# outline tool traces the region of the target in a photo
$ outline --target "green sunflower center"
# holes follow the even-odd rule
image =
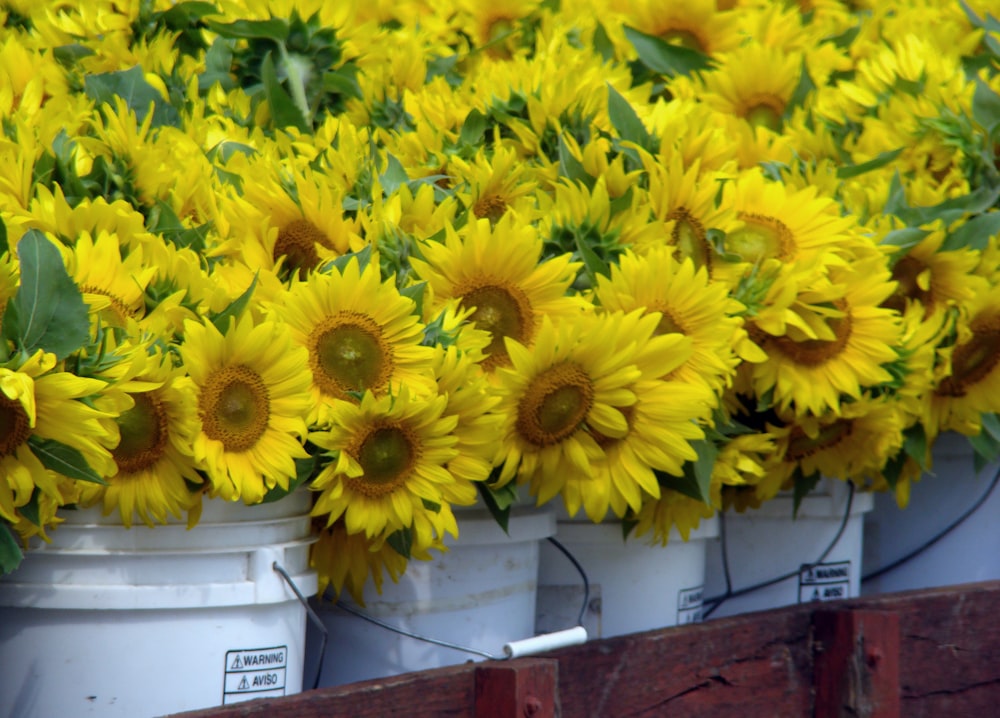
[[[685,29],[676,28],[660,33],[659,37],[664,41],[670,44],[701,52],[705,52],[705,46],[697,35],[690,31]]]
[[[471,290],[462,295],[462,305],[467,308],[474,308],[472,319],[478,327],[490,333],[491,341],[487,349],[488,354],[483,367],[489,370],[509,362],[509,358],[504,341],[504,337],[509,337],[523,344],[527,344],[531,338],[533,327],[533,316],[531,304],[527,297],[519,288],[490,285],[484,285]]]
[[[282,256],[286,257],[286,267],[291,270],[298,270],[300,278],[304,278],[308,270],[314,269],[319,263],[319,256],[316,249],[316,244],[332,250],[332,244],[327,236],[311,222],[305,219],[297,219],[280,228],[273,251],[273,258],[276,262]]]
[[[679,259],[686,257],[692,259],[696,266],[706,268],[711,272],[712,256],[703,224],[684,207],[680,207],[673,210],[667,217],[667,221],[674,220],[674,225],[670,235],[676,248],[675,256]]]
[[[854,428],[854,422],[850,419],[841,419],[821,428],[815,437],[810,437],[797,427],[793,431],[789,438],[789,444],[786,454],[786,458],[797,461],[813,455],[820,451],[832,449],[851,436]]]
[[[376,391],[383,389],[392,375],[393,363],[390,348],[383,337],[381,326],[366,314],[355,312],[343,312],[318,324],[311,334],[308,343],[310,362],[316,384],[324,394],[345,398],[348,392],[369,390]]]
[[[354,449],[350,451],[361,466],[364,472],[362,476],[350,478],[346,481],[353,490],[370,498],[377,498],[390,493],[404,484],[411,473],[418,458],[417,441],[406,426],[398,425],[390,425],[376,428],[365,435]]]
[[[742,116],[754,127],[763,127],[776,132],[781,131],[785,105],[784,101],[777,97],[768,95],[755,98],[747,103]]]
[[[270,415],[270,402],[268,390],[259,374],[245,365],[225,367],[214,372],[208,379],[199,399],[199,411],[203,425],[203,431],[210,439],[221,441],[226,452],[239,452],[248,450],[254,446],[267,429]]]
[[[526,389],[518,405],[516,426],[519,434],[527,441],[537,446],[547,446],[555,444],[569,437],[579,429],[594,403],[595,389],[590,376],[578,365],[568,362],[553,366],[536,376]]]
[[[782,354],[797,364],[804,366],[818,366],[841,354],[847,346],[852,330],[852,320],[850,312],[844,302],[836,302],[837,308],[845,313],[842,317],[829,319],[828,324],[836,337],[831,340],[808,340],[796,341],[786,336],[773,338],[771,342],[778,348]]]
[[[974,321],[971,327],[973,334],[969,341],[956,347],[952,356],[952,374],[942,382],[939,393],[948,396],[964,396],[972,386],[986,378],[1000,363],[1000,317],[993,317],[986,320]]]
[[[757,263],[767,258],[788,259],[793,255],[793,235],[786,225],[776,218],[760,214],[740,212],[739,217],[744,223],[743,227],[726,235],[726,249],[746,262]]]
[[[27,441],[31,434],[30,419],[19,401],[13,400],[0,392],[0,456],[8,456],[14,454],[17,448]]]
[[[163,455],[167,445],[167,413],[163,404],[151,391],[133,395],[134,406],[119,416],[117,420],[120,433],[120,443],[111,453],[119,469],[119,473],[135,473],[155,466]]]

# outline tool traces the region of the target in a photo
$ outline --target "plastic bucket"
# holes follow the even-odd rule
[[[370,582],[365,591],[365,607],[359,607],[343,594],[339,600],[351,608],[404,631],[502,657],[504,644],[533,636],[538,570],[539,542],[554,533],[555,522],[552,510],[516,507],[511,511],[507,535],[485,509],[456,510],[460,539],[446,541],[449,550],[430,561],[411,560],[399,582],[385,581],[380,596]],[[405,636],[340,609],[337,604],[322,600],[315,605],[329,633],[319,686],[330,686],[455,664],[484,657]],[[309,626],[310,646],[317,640],[316,632]]]
[[[973,451],[964,436],[949,432],[938,437],[932,448],[933,464],[930,471],[912,486],[910,502],[906,509],[899,509],[893,497],[887,494],[876,496],[874,509],[865,519],[864,574],[873,573],[925,545],[971,509],[988,492],[1000,465],[995,462],[976,473],[973,458]],[[1000,579],[1000,488],[995,488],[971,514],[943,537],[894,569],[864,582],[861,593],[872,594]]]
[[[304,595],[316,594],[316,576],[308,567],[310,495],[302,491],[275,503],[250,507],[206,500],[202,521],[190,532],[182,523],[126,529],[94,509],[67,513],[67,522],[50,532],[52,543],[32,546],[20,567],[0,582],[0,715],[33,718],[60,716],[152,716],[298,692],[302,689],[306,610],[273,564],[283,567]]]
[[[582,566],[588,578],[589,596],[583,622],[589,637],[604,638],[700,621],[707,542],[718,534],[717,518],[703,520],[685,542],[674,528],[666,546],[649,544],[640,539],[624,540],[619,522],[558,521],[556,538]],[[580,573],[557,548],[547,544],[542,547],[536,629],[540,633],[564,629],[577,624],[584,598],[584,589]]]
[[[793,518],[794,500],[790,492],[783,492],[754,511],[726,513],[724,531],[732,589],[736,592],[751,588],[749,592],[726,599],[710,616],[719,617],[795,604],[858,597],[860,589],[864,515],[872,509],[873,495],[855,491],[852,499],[849,484],[839,480],[823,479],[813,492],[804,497]],[[724,594],[726,587],[720,539],[711,543],[706,564],[706,598],[713,598]],[[829,548],[843,524],[844,528],[839,539]],[[786,574],[786,579],[769,583]],[[826,556],[816,565],[828,548]],[[770,585],[753,588],[762,583]]]

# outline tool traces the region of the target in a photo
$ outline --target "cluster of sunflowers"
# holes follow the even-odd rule
[[[428,558],[459,530],[453,508],[483,502],[502,519],[519,492],[595,521],[621,520],[633,535],[660,542],[722,509],[755,507],[785,489],[804,496],[822,475],[894,493],[903,506],[941,431],[961,431],[987,459],[1000,447],[1000,176],[1000,23],[981,2],[929,1],[776,3],[762,0],[583,0],[467,0],[328,3],[321,0],[103,0],[77,4],[4,2],[0,47],[0,302],[3,308],[0,380],[0,565],[9,572],[22,557],[16,537],[45,536],[69,509],[98,505],[128,525],[199,518],[203,501],[271,502],[295,490],[314,491],[315,565],[325,586],[360,597],[366,581],[400,576],[410,558]]]

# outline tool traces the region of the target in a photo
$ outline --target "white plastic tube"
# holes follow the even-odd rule
[[[585,643],[588,637],[586,629],[581,625],[570,629],[544,634],[521,640],[508,643],[503,646],[504,653],[507,658],[516,658],[533,655],[550,650]]]

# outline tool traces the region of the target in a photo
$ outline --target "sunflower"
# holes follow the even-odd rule
[[[925,421],[930,437],[943,431],[954,430],[967,435],[978,435],[982,428],[981,413],[1000,412],[1000,319],[1000,286],[994,286],[989,291],[981,293],[961,306],[961,317],[957,323],[955,343],[946,352],[946,373],[937,380]]]
[[[901,340],[901,327],[898,313],[881,305],[894,289],[883,261],[876,257],[856,263],[849,268],[831,267],[831,286],[821,296],[823,303],[834,307],[825,321],[831,336],[822,339],[804,338],[797,331],[781,336],[763,335],[758,343],[769,359],[750,367],[757,396],[773,395],[774,404],[784,411],[792,407],[799,414],[808,412],[818,416],[827,411],[837,414],[841,409],[844,396],[859,399],[864,388],[890,384],[894,377],[884,366],[898,360]]]
[[[945,237],[944,231],[938,230],[929,233],[916,245],[892,258],[892,277],[897,283],[896,292],[886,301],[886,305],[903,312],[910,303],[918,305],[927,316],[973,299],[979,293],[988,291],[988,281],[973,274],[980,261],[980,253],[967,247],[946,251],[941,250]]]
[[[210,478],[212,492],[230,501],[242,500],[248,504],[260,502],[267,490],[277,486],[287,489],[289,480],[297,475],[294,459],[309,457],[301,442],[307,433],[306,417],[312,409],[310,390],[311,378],[307,351],[293,342],[288,327],[271,321],[254,322],[248,312],[238,320],[232,320],[224,333],[211,324],[189,320],[184,325],[185,340],[180,349],[184,365],[189,374],[183,390],[194,393],[198,407],[193,445],[195,458]]]
[[[294,280],[282,302],[275,310],[286,322],[296,343],[307,350],[312,377],[313,408],[308,417],[309,424],[326,424],[335,403],[365,391],[381,397],[404,383],[413,393],[428,394],[435,390],[434,378],[429,368],[433,350],[423,345],[424,327],[416,313],[416,305],[412,300],[400,294],[391,280],[382,282],[377,262],[369,262],[362,268],[358,258],[352,258],[341,270],[313,273],[306,281]]]
[[[318,583],[317,596],[324,597],[328,587],[332,587],[335,596],[339,597],[345,587],[356,604],[364,605],[363,596],[365,587],[371,581],[380,594],[385,573],[397,582],[406,569],[408,560],[384,541],[372,541],[363,532],[351,534],[347,530],[341,519],[328,527],[321,525],[316,528],[317,539],[310,549],[310,566],[317,571]]]
[[[411,263],[416,273],[428,283],[434,303],[431,310],[434,315],[447,303],[457,300],[462,307],[475,310],[470,318],[481,328],[490,332],[492,338],[483,367],[490,371],[510,363],[504,340],[508,337],[525,346],[532,345],[542,316],[558,317],[578,314],[590,306],[585,300],[565,295],[581,264],[571,261],[568,254],[541,261],[543,242],[534,227],[517,222],[512,216],[505,216],[493,226],[485,219],[468,223],[458,230],[448,227],[444,243],[428,241],[419,247],[424,259],[411,258]]]
[[[107,485],[86,484],[81,486],[81,505],[90,505],[101,502],[105,516],[118,511],[124,526],[130,527],[135,514],[147,525],[166,522],[168,515],[178,518],[190,507],[195,496],[189,486],[203,482],[195,467],[191,446],[195,416],[194,397],[178,388],[184,370],[174,366],[169,353],[159,352],[147,355],[146,347],[136,347],[106,374],[130,398],[132,405],[116,418],[121,440],[112,452],[117,471],[106,479]]]
[[[448,468],[448,463],[458,456],[456,431],[458,416],[445,414],[447,397],[439,395],[422,397],[412,395],[404,385],[397,394],[378,397],[366,391],[359,405],[339,401],[332,410],[330,430],[310,433],[310,440],[333,457],[313,481],[312,487],[320,492],[314,504],[313,516],[325,516],[329,526],[342,517],[349,533],[363,532],[369,538],[413,526],[417,515],[440,514],[445,495],[459,479]]]
[[[655,36],[667,43],[710,55],[729,50],[739,45],[741,41],[738,22],[739,13],[717,10],[717,0],[695,0],[683,3],[664,3],[653,0],[644,0],[640,2],[626,2],[616,0],[610,4],[614,10],[621,12],[626,23],[647,34]]]
[[[455,155],[448,164],[447,174],[454,179],[456,195],[476,219],[486,219],[495,224],[510,210],[522,216],[522,220],[530,221],[538,214],[535,204],[534,194],[537,185],[528,172],[528,165],[521,161],[513,148],[497,146],[491,152],[482,147],[471,161],[466,161]]]
[[[92,378],[79,377],[58,366],[54,355],[40,351],[22,363],[9,362],[0,369],[0,418],[5,429],[0,441],[0,466],[4,478],[0,483],[0,516],[12,522],[17,520],[15,510],[29,503],[36,488],[44,495],[59,503],[63,494],[58,482],[68,477],[59,472],[52,459],[60,453],[60,447],[67,447],[80,453],[96,478],[113,474],[115,466],[110,450],[119,440],[113,412],[93,407],[94,399],[108,390],[106,382]]]
[[[747,360],[760,361],[766,358],[747,338],[739,313],[745,308],[730,296],[726,284],[711,281],[704,267],[696,268],[691,259],[677,260],[669,246],[652,249],[641,257],[629,252],[622,255],[617,265],[612,266],[610,277],[599,276],[596,293],[600,305],[608,310],[630,311],[640,309],[661,314],[656,334],[680,333],[690,340],[693,348],[690,358],[670,373],[670,378],[686,383],[702,385],[717,396],[731,383],[742,353]]]

